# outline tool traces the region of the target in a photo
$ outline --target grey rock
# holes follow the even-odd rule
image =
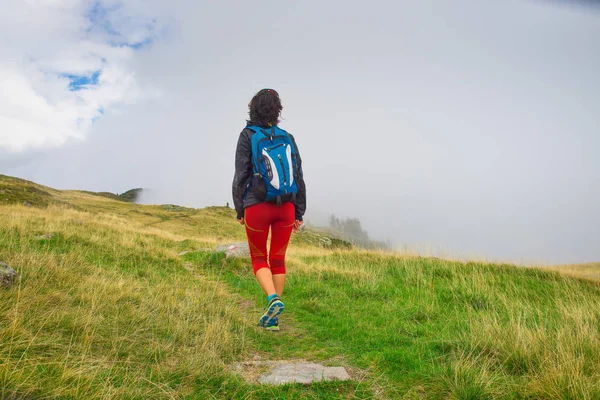
[[[36,239],[41,240],[48,240],[54,238],[55,236],[54,234],[50,233],[51,234],[46,234],[36,237]]]
[[[309,384],[313,382],[336,380],[344,381],[351,379],[344,367],[326,367],[322,365],[313,363],[293,363],[291,364],[283,364],[278,366],[270,372],[260,377],[258,381],[263,384],[279,385],[293,383]]]
[[[236,243],[217,246],[216,251],[219,252],[226,252],[226,259],[231,257],[235,258],[248,257],[250,256],[250,252],[249,247],[247,242],[240,242]]]
[[[32,204],[27,201],[25,201],[24,203],[23,201],[23,206],[28,207],[32,207]]]
[[[8,288],[12,286],[15,282],[18,276],[17,272],[13,269],[7,264],[3,262],[0,262],[0,287]]]

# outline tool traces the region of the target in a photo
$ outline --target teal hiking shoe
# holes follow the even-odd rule
[[[264,315],[260,318],[258,326],[266,328],[271,325],[270,321],[274,319],[277,324],[277,318],[284,310],[284,304],[281,300],[279,296],[275,296],[269,303],[265,309]]]
[[[272,317],[267,323],[265,327],[266,330],[269,331],[278,331],[280,330],[278,322],[278,317]]]

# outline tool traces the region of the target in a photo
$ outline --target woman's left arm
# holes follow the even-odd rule
[[[302,160],[294,137],[290,134],[296,153],[296,162],[297,168],[295,180],[298,188],[298,192],[296,196],[295,206],[296,210],[295,219],[299,221],[303,221],[303,216],[306,210],[306,187],[303,176],[302,164]]]

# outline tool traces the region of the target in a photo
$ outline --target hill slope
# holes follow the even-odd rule
[[[13,205],[0,205],[0,260],[10,263],[21,275],[20,285],[0,292],[0,398],[266,398],[600,398],[600,289],[598,284],[540,270],[502,265],[463,263],[358,250],[332,250],[315,246],[304,234],[295,234],[290,250],[286,308],[279,335],[254,327],[264,302],[246,259],[231,260],[206,249],[179,256],[182,251],[212,248],[219,242],[244,240],[244,233],[230,209],[215,207],[199,210],[136,205],[77,191],[57,191],[13,178],[0,177],[0,195],[10,192]],[[267,387],[247,383],[228,368],[235,361],[255,359],[308,359],[344,365],[352,371],[353,382]],[[37,207],[23,207],[23,200]]]

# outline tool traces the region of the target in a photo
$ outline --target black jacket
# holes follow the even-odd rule
[[[244,217],[244,209],[248,207],[261,202],[253,195],[252,191],[247,189],[252,177],[252,162],[251,137],[255,133],[252,129],[244,128],[239,137],[236,150],[235,165],[235,173],[232,186],[233,199],[238,219]],[[296,151],[297,171],[296,182],[298,189],[295,201],[295,218],[302,221],[306,208],[306,189],[303,177],[302,162],[294,137],[290,135]],[[247,125],[254,125],[251,122]]]

